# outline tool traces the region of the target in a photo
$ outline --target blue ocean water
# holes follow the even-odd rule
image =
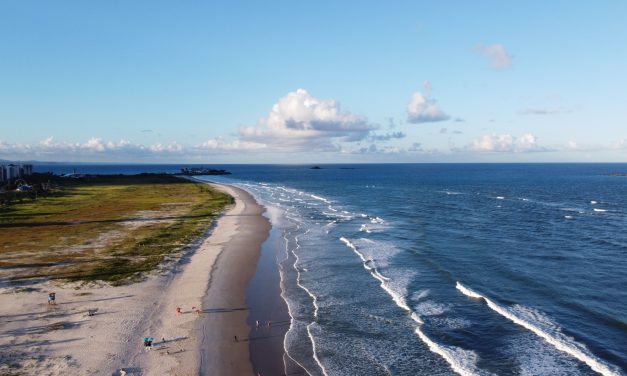
[[[293,319],[285,342],[288,355],[313,375],[565,375],[624,375],[627,365],[627,177],[605,176],[613,172],[627,172],[627,164],[405,164],[397,165],[322,165],[322,169],[311,169],[307,166],[213,166],[233,171],[230,177],[205,177],[209,180],[230,183],[246,189],[270,209],[273,231],[278,231],[286,248],[279,250],[282,289]],[[132,167],[143,172],[176,170],[178,166]]]

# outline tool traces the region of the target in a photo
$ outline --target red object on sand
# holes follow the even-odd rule
[[[181,309],[182,308],[178,307],[176,309],[176,314],[179,315],[181,314]]]

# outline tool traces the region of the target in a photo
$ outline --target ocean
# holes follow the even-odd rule
[[[616,172],[627,172],[627,164],[383,164],[379,165],[321,165],[320,170],[304,166],[253,165],[207,166],[230,170],[234,175],[201,177],[202,179],[236,185],[246,190],[267,208],[274,236],[283,239],[277,252],[283,296],[288,305],[292,322],[284,343],[288,356],[313,375],[623,375],[627,368],[627,177],[605,175]],[[175,172],[179,165],[101,166],[79,165],[78,172],[91,173]],[[35,171],[71,172],[73,167],[58,165],[35,165]]]

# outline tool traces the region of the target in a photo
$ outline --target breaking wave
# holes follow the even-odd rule
[[[605,376],[618,376],[620,373],[615,366],[612,366],[597,358],[582,344],[576,342],[571,338],[563,334],[558,326],[552,322],[543,314],[522,306],[506,307],[499,305],[488,298],[468,288],[457,282],[455,287],[465,295],[477,299],[483,299],[490,308],[502,316],[523,327],[542,338],[557,349],[570,355],[578,359],[586,364],[593,370]]]

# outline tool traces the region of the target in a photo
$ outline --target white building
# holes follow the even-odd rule
[[[32,175],[33,170],[33,166],[30,164],[23,164],[19,165],[15,164],[9,164],[7,165],[0,165],[0,182],[7,182],[19,178],[21,178]]]

